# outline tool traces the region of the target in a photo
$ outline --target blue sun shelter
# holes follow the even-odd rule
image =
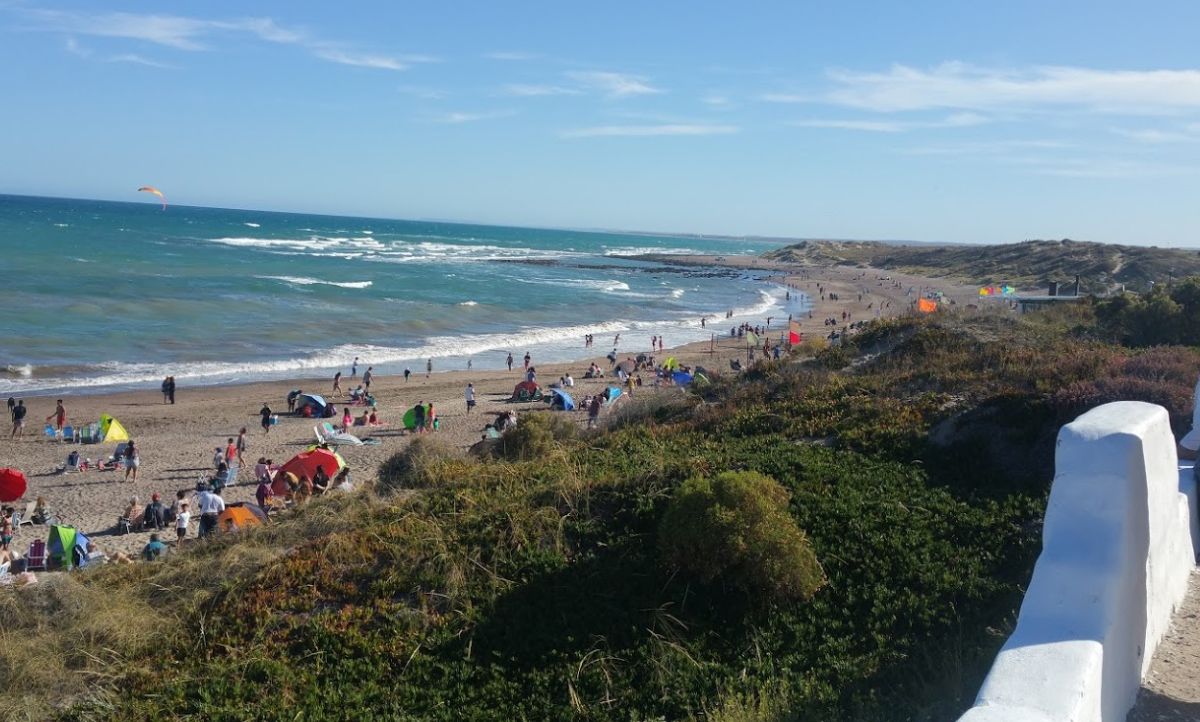
[[[561,389],[551,389],[552,393],[551,406],[552,409],[567,411],[572,411],[576,409],[576,403],[568,393]]]

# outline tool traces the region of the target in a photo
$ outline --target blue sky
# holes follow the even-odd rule
[[[1051,2],[636,2],[274,3],[62,2],[0,0],[0,192],[154,202],[135,188],[153,183],[175,203],[406,218],[440,218],[505,224],[819,237],[987,242],[1059,237],[1161,245],[1200,246],[1200,54],[1195,50],[1200,2]]]

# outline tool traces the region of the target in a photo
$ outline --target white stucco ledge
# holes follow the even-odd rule
[[[1042,553],[1036,563],[1014,632],[1000,651],[972,707],[959,722],[1122,722],[1131,708],[1153,653],[1186,592],[1188,576],[1195,563],[1194,487],[1185,483],[1167,413],[1162,407],[1140,402],[1116,402],[1093,409],[1059,430],[1055,462],[1056,469],[1045,516]]]

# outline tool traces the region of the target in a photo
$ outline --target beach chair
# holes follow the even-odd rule
[[[76,443],[75,432],[75,428],[69,425],[63,427],[61,438],[69,443]]]
[[[93,423],[83,427],[80,430],[80,443],[87,444],[96,443],[98,440],[98,429],[97,425]]]
[[[44,428],[44,432],[48,439],[59,440],[61,439],[57,429],[51,424],[46,424]]]
[[[46,571],[46,544],[44,540],[36,539],[31,542],[27,556],[27,570],[31,571],[38,570]]]
[[[36,505],[36,501],[27,501],[24,511],[14,515],[14,527],[19,527],[25,525],[33,525],[34,523],[32,519]]]

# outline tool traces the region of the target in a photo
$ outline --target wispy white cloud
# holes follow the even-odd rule
[[[517,97],[532,97],[566,95],[578,95],[582,93],[581,89],[545,84],[508,84],[501,87],[500,91],[502,95]]]
[[[1196,175],[1200,170],[1195,167],[1173,163],[1146,161],[1138,159],[1103,158],[1064,158],[1014,157],[1003,159],[1007,163],[1027,167],[1032,173],[1056,177],[1125,180],[1192,175]]]
[[[89,13],[23,8],[18,11],[30,20],[37,29],[74,35],[134,40],[185,51],[209,50],[221,36],[235,35],[250,36],[264,42],[302,47],[321,60],[344,65],[396,71],[407,70],[412,64],[438,62],[438,58],[426,55],[396,55],[362,51],[315,37],[303,30],[284,27],[268,17],[252,17],[232,19],[209,19],[157,14],[137,14],[121,12]],[[139,62],[152,65],[165,65],[132,52],[107,58],[115,62]],[[67,46],[69,52],[80,54],[78,44],[71,36]]]
[[[596,90],[612,98],[641,95],[656,94],[663,92],[659,89],[648,84],[647,79],[639,76],[613,72],[599,71],[573,71],[565,73],[565,76],[587,88]]]
[[[40,9],[24,9],[24,13],[43,29],[85,35],[139,40],[177,49],[194,51],[207,49],[206,41],[210,36],[220,33],[247,33],[269,42],[290,44],[301,43],[306,39],[304,33],[283,28],[269,18],[245,18],[233,20],[211,20],[169,15],[146,15],[118,12],[92,14]]]
[[[1064,151],[1078,148],[1076,143],[1052,139],[1010,139],[1008,140],[989,140],[934,144],[913,147],[900,150],[903,154],[918,155],[942,155],[958,157],[1008,155],[1023,151]]]
[[[502,110],[498,111],[474,112],[451,112],[434,118],[434,122],[449,124],[461,124],[513,116],[514,112],[510,110]]]
[[[682,124],[660,124],[658,125],[611,125],[580,128],[561,132],[560,136],[564,138],[659,136],[697,136],[716,135],[738,133],[739,127],[730,125]]]
[[[524,61],[533,60],[541,57],[539,54],[519,51],[499,51],[486,53],[482,56],[488,59],[504,61]]]
[[[176,67],[165,63],[133,53],[127,53],[105,56],[96,56],[93,50],[80,44],[75,37],[67,36],[65,45],[68,52],[81,58],[98,60],[102,62],[113,63],[130,63],[165,69],[171,69]]]
[[[958,128],[976,126],[989,122],[986,117],[973,113],[957,113],[938,120],[924,121],[876,120],[842,119],[807,119],[790,122],[786,124],[796,127],[835,129],[888,133],[898,133],[921,129]]]
[[[324,48],[314,51],[317,57],[334,63],[351,66],[398,71],[407,70],[411,65],[391,56],[348,52],[331,48]]]
[[[1200,110],[1200,69],[1108,70],[1058,66],[1021,69],[1000,69],[974,66],[959,62],[948,62],[926,70],[898,64],[883,72],[830,71],[829,78],[836,84],[833,89],[815,97],[821,102],[879,112],[893,112],[938,109],[1003,110],[1025,110],[1054,108],[1075,108],[1104,113],[1140,115]],[[776,94],[762,96],[763,100],[774,102],[813,102],[813,94]]]
[[[118,63],[129,63],[164,69],[174,69],[176,66],[165,63],[133,53],[124,53],[105,58],[105,62]]]
[[[1200,124],[1191,124],[1181,128],[1171,129],[1143,128],[1139,129],[1111,128],[1111,132],[1117,135],[1139,143],[1154,144],[1187,143],[1200,142]]]
[[[731,99],[725,95],[717,93],[711,93],[701,97],[701,102],[711,107],[718,108],[726,108],[732,105]]]

